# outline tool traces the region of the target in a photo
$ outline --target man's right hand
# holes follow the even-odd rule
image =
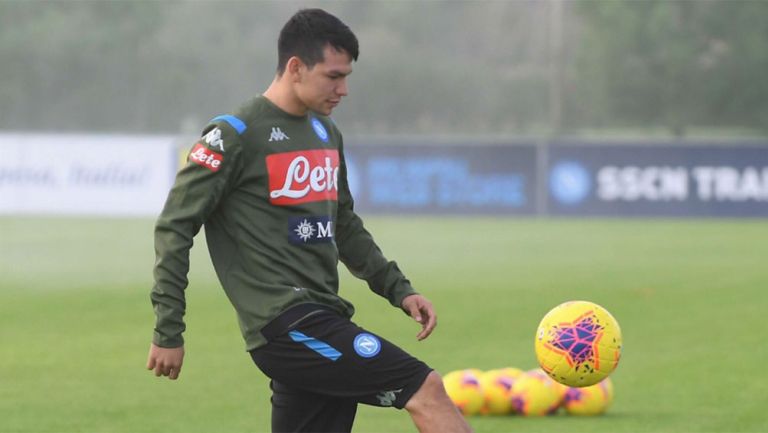
[[[154,370],[155,376],[166,376],[172,380],[176,380],[180,373],[184,355],[184,350],[183,346],[174,348],[166,348],[160,347],[152,343],[149,352],[147,363],[147,370]]]

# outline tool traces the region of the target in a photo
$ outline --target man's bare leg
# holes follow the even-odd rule
[[[420,433],[471,433],[472,429],[447,395],[440,376],[433,370],[422,385],[406,404],[405,408],[411,416],[415,425]]]

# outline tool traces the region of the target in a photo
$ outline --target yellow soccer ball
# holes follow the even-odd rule
[[[603,380],[614,371],[618,364],[621,355],[622,343],[621,331],[617,321],[609,312],[599,305],[585,301],[571,301],[559,305],[547,313],[539,325],[535,340],[535,351],[540,366],[548,375],[558,382],[571,387],[583,387],[593,385]]]
[[[594,385],[580,388],[570,387],[567,392],[563,404],[563,406],[568,414],[575,415],[598,415],[604,413],[613,401],[614,395],[614,388],[610,376],[602,381]]]
[[[475,370],[458,370],[446,374],[443,378],[443,383],[447,393],[450,398],[463,415],[468,416],[478,414],[483,406],[484,402],[484,396],[478,375]]]
[[[515,367],[507,367],[500,369],[501,373],[508,376],[512,378],[516,378],[524,374],[524,371]]]
[[[541,416],[555,413],[560,406],[563,398],[563,388],[546,375],[537,371],[531,371],[525,373],[516,379],[511,390],[511,397],[513,406],[515,413],[526,416]]]
[[[517,375],[510,374],[512,369],[498,369],[484,372],[480,377],[480,382],[484,397],[484,404],[479,412],[484,415],[503,415],[508,414],[512,411],[511,388]]]
[[[535,369],[530,370],[525,374],[537,375],[547,379],[547,383],[550,383],[558,397],[559,401],[560,406],[565,398],[567,391],[571,388],[551,379],[547,373],[543,370],[539,368]]]

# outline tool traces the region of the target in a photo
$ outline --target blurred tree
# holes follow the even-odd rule
[[[570,127],[581,127],[588,125],[599,127],[612,125],[649,127],[663,125],[676,135],[683,135],[689,126],[740,126],[765,129],[768,124],[768,81],[764,78],[768,67],[768,1],[676,1],[650,0],[639,2],[620,2],[594,1],[577,3],[576,11],[583,21],[583,37],[578,46],[578,57],[574,89],[570,94]]]
[[[86,130],[178,133],[182,124],[201,126],[208,118],[233,108],[268,86],[276,67],[276,38],[285,19],[305,3],[298,1],[65,1],[0,1],[0,129]],[[511,2],[444,1],[378,2],[319,1],[317,5],[337,14],[353,28],[361,42],[361,57],[350,80],[351,96],[333,115],[347,133],[508,134],[543,134],[550,128],[551,51],[550,2],[528,0]],[[562,115],[564,126],[572,131],[588,128],[663,127],[682,135],[690,125],[768,129],[768,2],[758,1],[592,1],[564,3],[562,79],[565,106]]]
[[[7,63],[0,78],[0,128],[177,132],[181,123],[200,123],[225,110],[229,110],[270,84],[276,65],[275,41],[283,20],[303,4],[296,2],[265,2],[177,1],[151,2],[42,1],[36,2],[0,2],[0,48]],[[335,114],[347,131],[390,133],[517,133],[530,131],[546,123],[546,34],[538,24],[544,9],[538,2],[507,3],[503,2],[324,2],[320,5],[338,14],[359,34],[362,55],[351,81],[353,96]]]

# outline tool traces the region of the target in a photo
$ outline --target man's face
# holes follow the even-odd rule
[[[299,69],[299,78],[295,84],[296,96],[311,110],[326,116],[331,114],[332,110],[340,103],[342,97],[348,94],[347,77],[352,71],[352,57],[344,51],[339,51],[328,44],[324,50],[324,61],[316,63],[311,69],[302,64]]]

